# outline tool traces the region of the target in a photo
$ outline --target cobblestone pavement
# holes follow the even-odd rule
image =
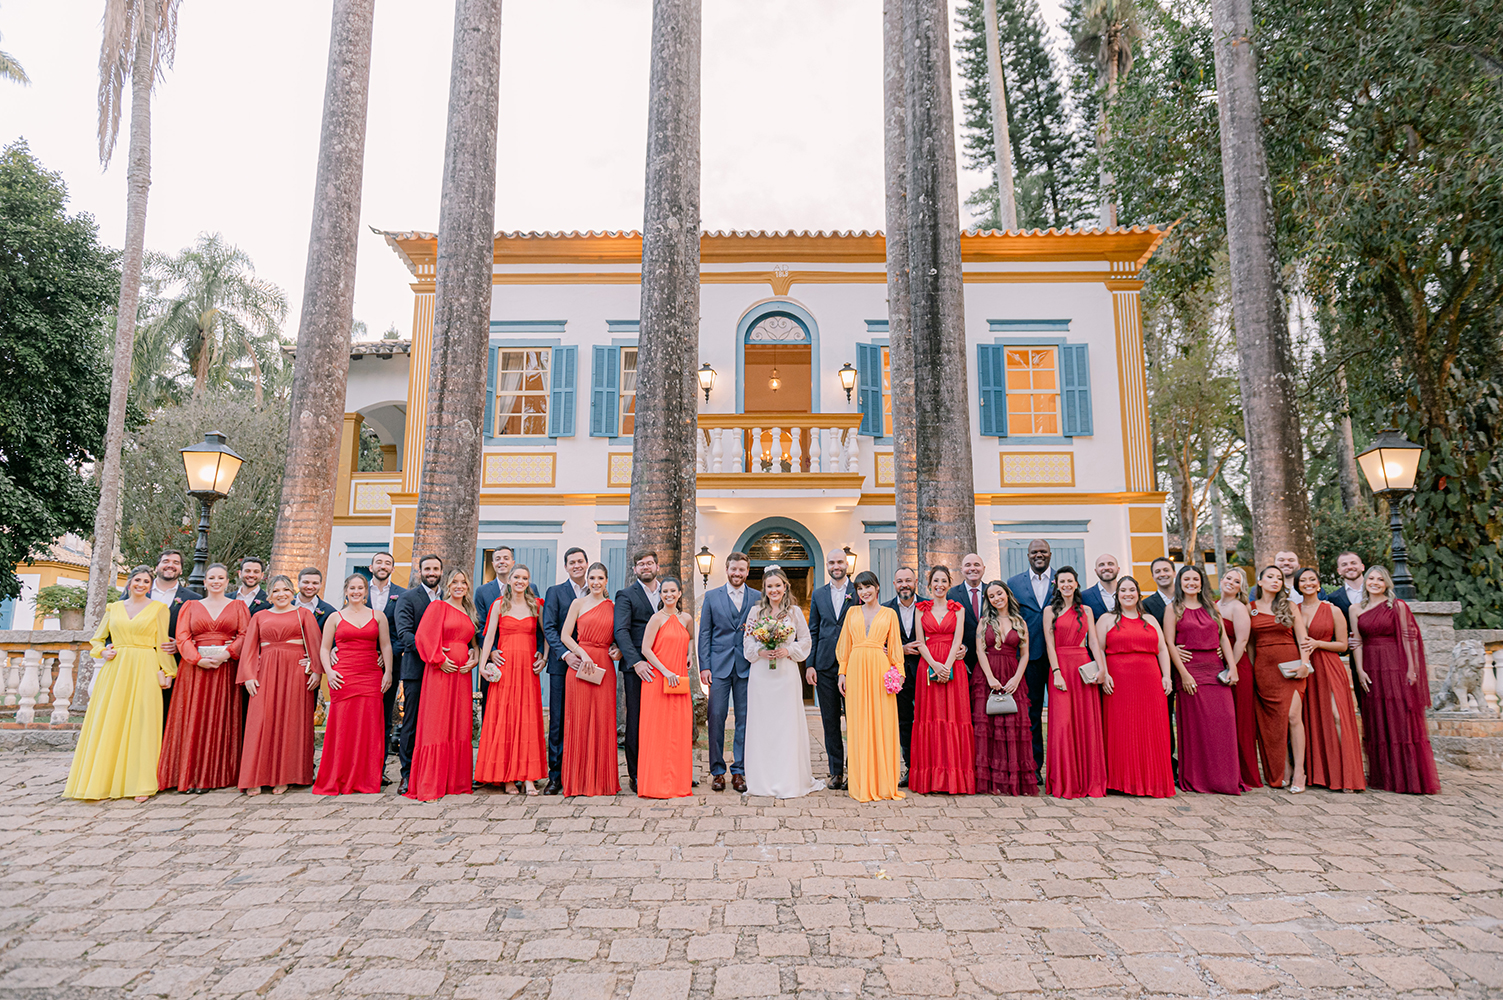
[[[1184,794],[1170,801],[918,796],[896,803],[862,805],[831,791],[784,803],[716,792],[676,801],[507,797],[493,790],[425,805],[386,795],[317,800],[305,791],[248,799],[230,792],[89,805],[60,799],[68,754],[0,753],[0,998],[273,997],[393,995],[536,1000],[715,1000],[795,994],[805,998],[998,995],[1099,996],[1499,996],[1503,980],[1503,776],[1442,767],[1443,796],[1253,792],[1238,799]]]

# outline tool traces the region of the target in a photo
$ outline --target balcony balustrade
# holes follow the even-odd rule
[[[697,471],[701,474],[734,474],[754,476],[787,476],[794,480],[801,475],[859,475],[863,443],[857,432],[861,414],[820,414],[785,412],[742,414],[700,414],[697,441]]]

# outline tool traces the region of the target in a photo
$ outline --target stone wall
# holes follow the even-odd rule
[[[1439,692],[1451,668],[1453,648],[1457,640],[1457,634],[1453,627],[1453,617],[1461,611],[1460,602],[1429,602],[1415,601],[1408,603],[1417,620],[1425,650],[1432,704]]]

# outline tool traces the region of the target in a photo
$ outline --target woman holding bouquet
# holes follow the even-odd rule
[[[909,788],[916,793],[975,794],[974,731],[971,724],[968,681],[961,653],[965,606],[945,598],[952,582],[948,568],[937,564],[930,569],[927,582],[929,593],[938,598],[919,603],[915,635],[921,655],[920,671],[915,690],[915,717],[912,737]]]
[[[905,797],[899,788],[900,748],[897,720],[896,694],[902,688],[903,656],[900,622],[895,611],[880,604],[880,584],[874,573],[863,571],[854,580],[859,606],[846,613],[837,648],[839,690],[846,700],[847,730],[847,771],[849,795],[861,802]]]
[[[638,759],[638,796],[644,798],[668,798],[688,796],[692,793],[693,713],[689,676],[692,669],[694,617],[681,609],[682,587],[676,579],[669,577],[660,581],[660,610],[647,622],[641,651],[656,674],[642,683],[639,730],[642,735]]]
[[[798,663],[808,656],[811,644],[809,629],[800,609],[793,598],[788,578],[782,570],[772,566],[764,572],[762,600],[752,609],[745,629],[744,652],[751,665],[748,682],[745,773],[749,794],[786,798],[802,796],[825,786],[813,777],[808,730]]]

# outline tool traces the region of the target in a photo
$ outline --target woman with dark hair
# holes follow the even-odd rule
[[[898,785],[901,759],[897,720],[896,693],[902,688],[903,656],[900,622],[895,611],[880,604],[880,583],[873,573],[864,570],[853,580],[859,606],[846,612],[836,651],[839,668],[838,685],[846,705],[848,744],[846,763],[849,795],[859,801],[904,798]]]
[[[997,580],[985,585],[983,614],[976,630],[976,640],[984,656],[978,656],[978,669],[971,674],[971,719],[974,733],[975,791],[981,794],[1038,795],[1038,781],[1031,746],[1031,732],[1027,685],[1022,683],[1028,661],[1028,630],[1013,594],[1004,582]],[[1016,710],[1007,714],[987,715],[987,703],[993,693],[1011,695]]]
[[[368,584],[363,576],[353,573],[343,583],[344,607],[325,619],[320,653],[329,684],[330,698],[324,743],[313,794],[380,793],[385,756],[385,720],[383,694],[390,685],[393,659],[387,616],[375,613],[367,604]]]
[[[531,591],[530,569],[519,563],[512,568],[505,589],[489,610],[480,657],[482,673],[492,685],[482,727],[475,769],[475,781],[502,784],[507,794],[538,795],[535,782],[547,776],[548,760],[539,675],[547,664],[541,622],[541,606]],[[492,649],[500,650],[502,662],[499,666],[490,661]]]
[[[424,665],[412,761],[406,797],[430,802],[449,794],[470,794],[473,790],[473,680],[470,672],[478,659],[474,649],[476,609],[471,599],[472,583],[469,574],[457,568],[449,572],[441,590],[444,599],[429,602],[414,636],[415,648]]]
[[[1260,573],[1254,601],[1250,610],[1257,696],[1257,718],[1265,774],[1271,787],[1288,787],[1292,795],[1305,792],[1305,739],[1302,705],[1310,669],[1308,655],[1300,648],[1306,637],[1304,619],[1295,612],[1287,596],[1283,572],[1271,564]],[[1291,747],[1293,767],[1291,775],[1286,772]]]
[[[1311,669],[1304,701],[1306,737],[1306,770],[1308,783],[1350,793],[1366,789],[1354,694],[1349,673],[1339,655],[1348,650],[1348,620],[1331,603],[1321,600],[1319,571],[1306,567],[1297,572],[1294,586],[1303,599],[1297,612],[1304,618],[1307,636],[1301,648],[1310,657]]]
[[[1130,795],[1163,798],[1175,795],[1167,696],[1171,690],[1170,667],[1167,649],[1157,619],[1143,611],[1139,586],[1135,578],[1126,575],[1118,580],[1116,609],[1097,622],[1096,629],[1112,684],[1103,703],[1103,737],[1107,768],[1107,788]]]
[[[656,674],[642,684],[639,729],[641,736],[638,760],[638,795],[643,798],[671,798],[692,795],[693,710],[689,676],[693,671],[693,615],[681,608],[682,586],[676,578],[665,577],[660,580],[660,607],[645,627],[642,649],[645,660]]]
[[[1246,574],[1240,568],[1228,567],[1220,578],[1220,600],[1215,604],[1231,646],[1231,661],[1237,681],[1232,690],[1236,721],[1236,734],[1239,774],[1243,789],[1261,788],[1263,784],[1260,774],[1255,679],[1255,673],[1250,655],[1251,622]]]
[[[1105,796],[1107,775],[1102,724],[1101,692],[1111,693],[1111,678],[1095,632],[1093,612],[1080,601],[1078,576],[1072,567],[1061,567],[1055,574],[1055,598],[1043,613],[1042,622],[1052,684],[1047,703],[1046,792],[1060,798],[1099,797]]]
[[[228,574],[225,564],[215,563],[206,568],[204,599],[185,602],[180,609],[176,632],[179,665],[174,694],[169,707],[158,769],[158,785],[163,789],[175,788],[181,792],[199,793],[236,785],[240,763],[242,729],[241,700],[235,679],[244,634],[250,622],[246,604],[227,596]]]
[[[566,679],[562,789],[564,796],[603,796],[620,794],[617,734],[617,671],[610,652],[614,641],[614,606],[608,595],[608,568],[600,562],[589,565],[586,576],[587,592],[572,602],[559,635],[565,646],[580,658],[580,667],[569,667]],[[597,680],[581,680],[586,675]]]
[[[292,578],[278,574],[267,583],[271,607],[252,616],[244,637],[236,680],[250,696],[237,786],[249,796],[259,795],[264,786],[271,786],[272,794],[283,794],[289,785],[311,785],[314,780],[314,722],[319,684],[323,673],[318,625],[312,611],[292,606],[296,592]]]
[[[1396,597],[1391,576],[1383,566],[1374,566],[1365,574],[1363,599],[1348,610],[1354,643],[1354,664],[1366,694],[1362,706],[1364,738],[1369,762],[1371,787],[1400,793],[1437,794],[1441,790],[1424,714],[1430,700],[1426,658],[1417,623],[1408,605]]]
[[[1164,635],[1176,672],[1179,749],[1179,788],[1200,793],[1240,795],[1242,785],[1238,754],[1237,718],[1233,690],[1242,681],[1219,610],[1206,596],[1205,577],[1200,568],[1186,564],[1176,577],[1174,597],[1164,616]],[[1228,679],[1223,683],[1219,677],[1224,669]]]
[[[946,598],[952,581],[948,566],[931,566],[926,583],[932,599],[920,602],[915,620],[915,637],[921,656],[920,671],[915,690],[915,712],[911,743],[909,789],[916,793],[975,794],[975,737],[970,718],[969,684],[961,654],[965,617],[963,604]]]

